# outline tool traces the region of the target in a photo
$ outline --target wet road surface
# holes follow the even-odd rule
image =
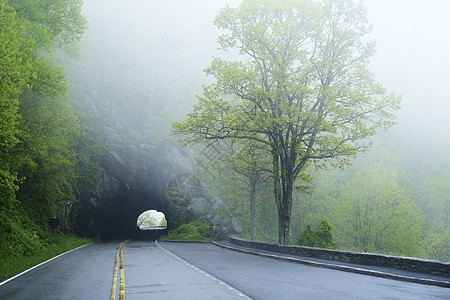
[[[66,254],[28,272],[23,275],[0,286],[0,300],[13,299],[108,299],[111,293],[113,276],[115,253],[120,242],[114,242],[112,243],[98,243],[92,244]]]
[[[249,299],[244,294],[221,281],[195,266],[173,255],[153,242],[137,241],[131,241],[125,246],[124,256],[125,278],[125,293],[126,299],[194,299]]]
[[[171,251],[180,257],[206,271],[255,299],[409,299],[450,299],[450,288],[431,286],[399,281],[329,269],[313,267],[285,261],[241,253],[225,249],[209,244],[178,243],[158,242],[161,246]]]
[[[111,299],[116,257],[121,241],[92,244],[64,255],[26,273],[0,286],[0,300],[16,299]],[[125,284],[125,299],[249,299],[245,295],[209,274],[174,256],[166,250],[162,249],[154,241],[131,241],[125,244],[123,250],[123,265]],[[120,300],[120,266],[119,268],[115,298]]]
[[[450,299],[450,289],[391,280],[364,275],[314,267],[241,253],[225,249],[211,244],[189,243],[175,243],[132,240],[125,244],[123,251],[124,291],[125,299],[246,299],[250,297],[256,299]],[[111,299],[115,264],[117,252],[121,241],[92,244],[64,255],[26,273],[4,284],[0,283],[0,299]],[[115,300],[120,298],[120,277],[118,280]]]

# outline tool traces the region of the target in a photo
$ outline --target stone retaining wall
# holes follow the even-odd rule
[[[300,246],[293,246],[259,242],[254,242],[230,236],[229,241],[237,245],[281,253],[306,257],[313,257],[323,259],[366,265],[396,268],[416,272],[450,277],[450,262],[444,262],[433,260],[385,255],[379,254],[363,253],[347,251],[333,250]]]

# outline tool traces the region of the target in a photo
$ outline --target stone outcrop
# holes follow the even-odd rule
[[[220,198],[211,196],[206,188],[194,174],[187,172],[177,173],[171,180],[168,189],[172,192],[169,192],[169,200],[178,208],[184,209],[185,221],[188,222],[203,216],[210,218],[215,215],[217,209],[224,203]]]
[[[185,214],[186,222],[202,216],[214,215],[222,201],[216,197],[212,197],[199,182],[192,184],[188,181],[183,185],[184,180],[192,174],[192,166],[188,151],[180,147],[177,143],[170,140],[169,131],[170,121],[157,119],[164,116],[157,111],[152,111],[149,105],[155,99],[134,99],[129,93],[129,84],[118,87],[93,80],[86,80],[83,76],[77,79],[84,79],[78,84],[84,88],[76,91],[74,98],[80,99],[81,105],[91,123],[92,137],[100,136],[105,144],[104,153],[98,163],[100,178],[97,188],[92,192],[80,191],[77,205],[75,231],[81,235],[108,237],[119,237],[126,236],[130,230],[134,230],[137,217],[145,210],[154,209],[165,213],[168,221],[168,228],[171,229],[171,217],[181,213]],[[174,186],[175,181],[189,198],[189,203],[178,203],[168,198],[169,188]],[[166,101],[165,97],[159,101]]]
[[[167,198],[167,192],[168,180],[177,169],[168,158],[167,154],[143,145],[135,146],[114,144],[107,146],[99,163],[100,179],[94,192],[85,199],[79,200],[84,203],[85,209],[77,214],[86,214],[86,211],[91,211],[91,216],[95,221],[89,220],[91,228],[84,228],[83,231],[94,232],[104,238],[129,236],[131,231],[135,229],[137,217],[144,211],[150,209],[156,209],[170,215],[170,205]]]
[[[222,239],[224,239],[231,235],[237,234],[242,232],[243,228],[236,217],[232,217],[231,219],[225,220],[220,220],[219,216],[215,216],[210,219],[211,225],[212,223],[212,228],[208,234],[208,236],[215,238]]]
[[[80,200],[83,208],[78,214],[90,215],[90,219],[82,219],[78,227],[82,234],[97,234],[104,238],[114,238],[130,236],[130,231],[135,230],[137,217],[145,210],[154,209],[164,212],[168,221],[168,228],[171,228],[172,217],[182,214],[185,223],[205,215],[209,220],[216,219],[215,215],[217,210],[223,203],[221,199],[211,196],[198,178],[191,173],[191,164],[189,158],[184,155],[182,151],[173,146],[157,149],[145,144],[127,144],[127,137],[114,133],[110,128],[105,132],[107,143],[104,154],[99,162],[100,178],[97,188],[93,193]],[[211,234],[213,236],[222,237],[242,231],[242,227],[235,218],[215,224]],[[178,201],[169,197],[170,191],[173,187],[181,191],[183,201]],[[134,132],[133,137],[139,134]]]

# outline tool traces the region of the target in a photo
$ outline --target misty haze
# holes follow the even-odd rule
[[[85,251],[87,255],[77,261],[91,261],[85,269],[90,283],[105,274],[98,288],[80,289],[76,298],[135,297],[177,298],[188,295],[200,299],[220,298],[287,299],[302,292],[306,298],[342,298],[335,273],[361,268],[368,271],[347,273],[348,281],[367,289],[349,293],[349,299],[368,296],[416,299],[429,295],[444,299],[450,283],[450,85],[448,81],[450,38],[449,0],[418,1],[356,0],[323,1],[305,0],[166,0],[99,1],[95,0],[0,0],[0,99],[0,239],[0,297],[59,299],[78,292],[75,284],[64,287],[58,282],[48,291],[28,287],[30,281],[39,286],[53,281],[53,274],[33,279],[33,270],[12,281],[10,277],[50,257],[85,244],[90,244],[61,258]],[[283,252],[293,254],[301,264],[244,254],[231,251],[235,246],[242,251]],[[214,287],[196,278],[203,271],[214,279]],[[291,271],[299,283],[307,276],[309,284],[293,284],[285,276]],[[329,289],[311,288],[320,277]],[[267,277],[256,265],[265,266],[274,273]],[[384,281],[397,280],[391,292]],[[299,270],[305,259],[310,269]],[[364,275],[375,280],[367,284]]]

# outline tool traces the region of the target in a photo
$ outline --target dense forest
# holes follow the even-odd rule
[[[273,189],[273,175],[269,172],[272,162],[265,149],[249,143],[243,144],[233,140],[209,143],[200,143],[181,149],[180,136],[171,135],[173,121],[183,121],[191,111],[203,84],[210,84],[214,75],[206,78],[201,71],[213,62],[210,75],[225,65],[211,57],[217,56],[215,41],[220,34],[212,25],[218,9],[224,7],[227,1],[212,2],[201,9],[206,17],[193,20],[187,16],[203,5],[203,1],[182,4],[168,1],[144,12],[138,4],[125,7],[118,1],[111,1],[107,8],[96,0],[25,0],[0,0],[0,148],[0,255],[0,262],[8,257],[30,254],[52,242],[54,231],[91,235],[96,233],[75,231],[78,216],[83,213],[83,199],[98,188],[99,174],[98,166],[106,143],[114,143],[118,136],[114,130],[121,127],[130,142],[137,145],[146,144],[165,152],[175,147],[188,154],[193,163],[193,172],[212,195],[221,198],[225,204],[219,211],[223,216],[237,216],[244,227],[242,237],[273,242],[279,242],[279,215]],[[373,145],[357,154],[356,158],[336,165],[305,164],[292,187],[292,202],[288,241],[301,244],[301,232],[319,230],[321,225],[329,224],[335,242],[333,248],[421,257],[450,261],[450,231],[450,138],[445,128],[423,126],[411,120],[400,109],[396,123],[387,132],[373,127],[363,140]],[[180,28],[180,22],[191,25]],[[237,57],[229,53],[223,57]],[[106,130],[114,131],[106,137]]]
[[[71,213],[81,191],[92,189],[96,182],[95,167],[100,151],[82,123],[76,101],[70,97],[63,69],[57,62],[56,55],[65,47],[69,47],[81,39],[87,23],[81,12],[82,1],[52,0],[45,1],[1,0],[0,5],[0,97],[0,236],[2,242],[0,248],[0,259],[16,256],[31,254],[52,242],[52,230],[58,226],[63,232],[70,233]]]

